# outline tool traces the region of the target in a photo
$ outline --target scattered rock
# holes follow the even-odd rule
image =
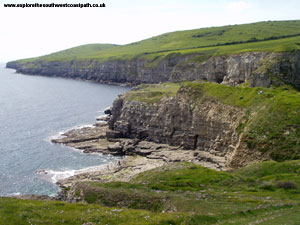
[[[122,155],[123,153],[123,148],[120,143],[121,142],[116,142],[116,143],[108,145],[108,150],[111,152],[116,152],[120,154],[118,155]]]

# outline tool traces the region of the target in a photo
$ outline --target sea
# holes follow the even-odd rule
[[[86,154],[79,150],[62,145],[50,143],[51,138],[55,137],[65,131],[72,129],[90,125],[96,122],[96,118],[103,115],[106,108],[111,106],[114,100],[121,94],[129,90],[129,88],[120,86],[99,84],[91,82],[59,78],[55,78],[17,74],[14,70],[5,68],[5,64],[0,64],[0,196],[10,196],[31,194],[55,196],[59,190],[58,186],[55,184],[58,179],[62,179],[81,172],[114,163],[119,158],[117,157],[99,154]]]

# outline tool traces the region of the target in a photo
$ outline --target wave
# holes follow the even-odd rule
[[[60,139],[64,137],[64,134],[72,130],[78,130],[83,128],[87,128],[90,127],[88,128],[96,127],[92,124],[80,124],[82,125],[77,125],[69,128],[65,128],[67,129],[61,131],[54,135],[52,135],[44,139],[44,141],[51,142],[52,144],[51,140],[56,139]]]
[[[44,175],[45,173],[45,177],[50,178],[50,180],[54,183],[55,183],[59,180],[65,179],[67,178],[75,175],[75,172],[76,170],[59,171],[49,170],[45,170]]]
[[[57,183],[57,181],[65,179],[70,177],[73,176],[85,173],[90,173],[102,171],[107,170],[109,170],[117,165],[118,164],[116,164],[119,159],[114,159],[113,162],[101,165],[89,167],[77,170],[68,170],[68,169],[60,171],[58,170],[45,170],[37,171],[36,173],[40,174],[46,178],[48,178],[51,182],[56,183]]]
[[[18,196],[22,194],[20,192],[16,192],[14,193],[9,194],[6,196]]]

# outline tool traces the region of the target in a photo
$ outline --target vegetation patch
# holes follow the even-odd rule
[[[130,92],[126,93],[125,97],[130,100],[133,101],[138,101],[146,103],[152,104],[159,101],[160,100],[164,97],[170,97],[175,95],[180,87],[179,84],[173,83],[163,83],[165,84],[149,85],[141,85],[137,87],[136,87]]]
[[[156,171],[156,170],[143,173],[133,180],[134,183],[145,184],[149,187],[154,190],[175,191],[193,191],[202,190],[208,187],[218,186],[225,185],[231,185],[236,182],[236,178],[230,174],[223,172],[216,171],[211,169],[186,163],[187,164],[175,164],[174,168],[169,168],[168,166],[160,168]]]
[[[156,195],[156,193],[146,192],[142,189],[130,188],[130,185],[124,185],[124,186],[120,183],[112,183],[112,185],[102,185],[98,183],[81,183],[77,188],[83,192],[84,200],[88,203],[95,203],[110,207],[125,207],[133,209],[143,209],[152,211],[156,212],[157,211],[162,211],[164,205],[167,200],[167,196]],[[109,188],[113,186],[115,188]]]
[[[0,224],[109,224],[181,224],[185,225],[208,224],[251,224],[262,220],[266,224],[297,224],[300,219],[300,210],[299,173],[300,161],[288,161],[286,162],[265,162],[256,164],[231,172],[223,172],[211,170],[191,163],[176,163],[142,173],[129,183],[119,182],[106,183],[92,182],[84,182],[76,185],[77,191],[83,194],[85,201],[93,204],[80,203],[72,204],[64,202],[50,201],[23,200],[11,198],[0,198]],[[267,188],[266,183],[275,184]]]

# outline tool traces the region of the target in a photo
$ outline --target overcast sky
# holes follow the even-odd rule
[[[289,20],[300,19],[300,0],[294,0],[173,0],[79,0],[1,0],[0,11],[0,63],[18,59],[39,56],[75,46],[91,43],[102,43],[125,44],[137,41],[171,31],[193,29],[205,27],[247,23],[270,20]],[[79,2],[84,3],[105,3],[107,7],[101,8],[4,8],[4,3],[50,3],[54,2],[65,3]]]

